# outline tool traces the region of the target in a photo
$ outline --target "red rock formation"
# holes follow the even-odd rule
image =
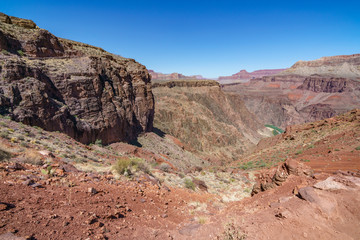
[[[245,70],[241,70],[241,71],[230,76],[221,76],[217,79],[219,80],[234,79],[248,79],[259,78],[264,76],[275,75],[287,69],[266,69],[264,70],[258,70],[251,72],[250,73]]]
[[[90,143],[100,138],[104,144],[120,141],[129,141],[135,139],[138,133],[151,130],[154,113],[154,102],[151,87],[150,76],[145,67],[131,59],[123,58],[106,52],[99,48],[80,43],[58,38],[47,31],[36,27],[29,29],[32,21],[0,15],[0,46],[2,50],[0,57],[0,108],[1,114],[8,114],[15,120],[26,124],[39,126],[47,130],[63,132],[84,143]]]
[[[327,57],[312,61],[299,61],[290,68],[276,75],[252,79],[246,83],[237,83],[227,84],[222,86],[224,90],[239,93],[250,111],[263,120],[264,124],[270,123],[277,126],[285,127],[288,125],[320,120],[329,117],[360,107],[359,93],[360,89],[360,54],[353,54],[355,55]]]

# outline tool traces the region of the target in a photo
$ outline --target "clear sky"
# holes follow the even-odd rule
[[[251,71],[259,69],[282,68],[289,67],[299,60],[312,60],[324,56],[360,53],[360,1],[318,1],[314,0],[290,1],[260,1],[252,0],[244,1],[182,0],[152,1],[130,0],[125,1],[105,0],[100,1],[86,0],[73,1],[63,0],[56,1],[50,0],[0,0],[0,11],[13,16],[31,19],[40,27],[48,30],[57,36],[101,47],[110,52],[134,59],[143,64],[149,69],[165,73],[178,72],[187,75],[200,74],[206,77],[216,77],[220,75],[230,75],[244,69]]]

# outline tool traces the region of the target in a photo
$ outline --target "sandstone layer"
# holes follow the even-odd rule
[[[50,131],[61,131],[83,143],[91,143],[98,139],[105,144],[120,141],[132,141],[140,132],[152,130],[154,111],[154,102],[151,87],[151,78],[146,68],[132,59],[127,59],[107,52],[99,48],[81,43],[59,38],[47,31],[38,27],[31,21],[7,16],[3,14],[0,17],[0,100],[0,112],[26,124],[38,126]]]

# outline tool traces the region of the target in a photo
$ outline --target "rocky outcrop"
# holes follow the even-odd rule
[[[13,24],[22,27],[30,29],[34,29],[38,27],[37,26],[32,20],[17,18],[18,17],[9,16],[3,13],[0,13],[0,22],[6,23],[9,24]]]
[[[9,18],[2,16],[5,21],[0,22],[0,45],[3,50],[0,55],[0,108],[1,114],[8,114],[12,119],[31,125],[35,125],[51,131],[61,131],[84,143],[91,143],[98,139],[105,144],[120,141],[132,141],[140,132],[152,130],[154,112],[154,102],[151,87],[151,80],[146,68],[133,60],[120,57],[106,52],[99,48],[80,43],[58,38],[47,31],[42,29],[32,29],[23,25],[29,21],[10,17],[12,23],[7,23]]]
[[[251,194],[252,196],[262,191],[265,191],[280,185],[285,182],[289,175],[303,176],[307,176],[312,177],[314,173],[311,168],[289,158],[286,162],[278,166],[275,171],[265,172],[259,176],[257,181],[254,185]]]

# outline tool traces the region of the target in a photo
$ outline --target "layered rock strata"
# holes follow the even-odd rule
[[[151,78],[146,68],[132,59],[127,59],[107,52],[102,49],[85,44],[59,38],[47,31],[33,25],[31,21],[7,16],[3,14],[0,17],[0,113],[8,115],[13,119],[31,125],[35,125],[50,131],[61,131],[83,143],[91,143],[98,139],[105,144],[120,141],[133,141],[140,132],[152,130],[154,111],[154,101],[151,88]]]

